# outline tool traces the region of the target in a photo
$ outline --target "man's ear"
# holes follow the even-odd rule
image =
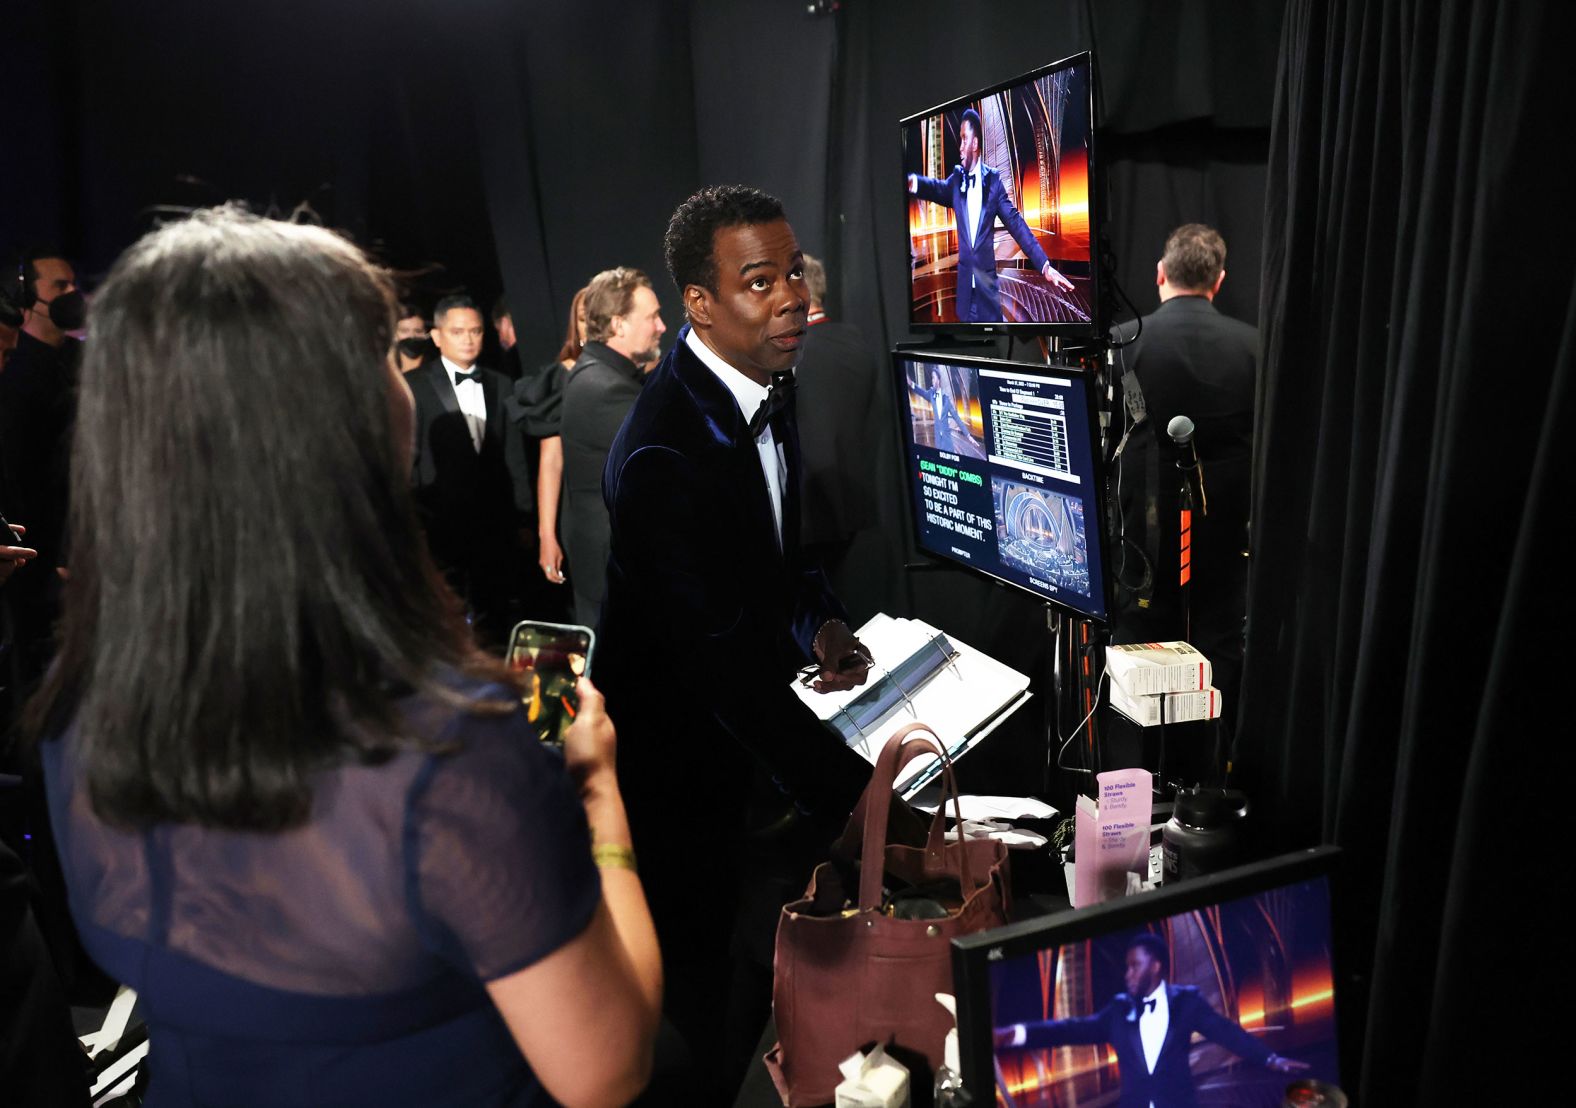
[[[687,318],[693,327],[709,328],[712,324],[711,309],[711,298],[708,290],[699,285],[691,284],[685,287],[682,299]]]
[[[1166,279],[1165,275],[1163,259],[1156,262],[1156,278],[1155,282],[1158,287],[1164,285]]]
[[[1215,281],[1210,294],[1211,299],[1218,294],[1226,276],[1226,271],[1223,267],[1220,273]]]

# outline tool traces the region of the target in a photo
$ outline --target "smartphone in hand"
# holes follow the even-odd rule
[[[524,702],[528,719],[540,741],[561,744],[563,735],[578,714],[579,703],[576,685],[580,676],[589,676],[595,639],[594,631],[586,626],[524,621],[513,628],[507,656],[508,665],[525,677]]]

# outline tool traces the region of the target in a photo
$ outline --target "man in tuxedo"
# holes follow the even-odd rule
[[[1164,940],[1153,934],[1141,934],[1128,943],[1124,979],[1126,990],[1094,1016],[1013,1025],[995,1030],[996,1049],[1032,1049],[1073,1044],[1109,1044],[1116,1052],[1122,1085],[1118,1108],[1194,1108],[1198,1105],[1189,1060],[1192,1036],[1196,1033],[1252,1063],[1286,1075],[1308,1070],[1309,1065],[1277,1055],[1237,1024],[1216,1012],[1195,987],[1167,984],[1168,952]]]
[[[1222,746],[1229,745],[1244,649],[1250,480],[1258,335],[1254,327],[1221,314],[1212,303],[1225,279],[1226,244],[1216,230],[1201,224],[1186,224],[1171,233],[1155,270],[1160,306],[1140,321],[1124,323],[1114,333],[1119,344],[1117,368],[1133,375],[1123,388],[1140,392],[1146,414],[1121,458],[1124,541],[1112,560],[1119,586],[1112,640],[1119,643],[1188,639],[1210,659],[1223,707],[1220,725]],[[1191,519],[1189,611],[1183,612],[1180,582],[1180,453],[1166,432],[1172,417],[1189,416],[1196,428],[1193,440],[1202,476]],[[1168,750],[1168,769],[1178,769],[1181,779],[1213,781],[1221,767],[1210,762],[1212,743],[1182,740]]]
[[[665,235],[665,254],[689,323],[639,394],[607,458],[603,489],[611,520],[611,551],[594,674],[620,730],[619,772],[652,909],[667,960],[667,1013],[711,1071],[710,1097],[729,1097],[769,1010],[772,937],[779,907],[801,890],[870,778],[870,767],[816,719],[789,688],[806,664],[818,689],[846,689],[865,681],[869,658],[844,622],[844,611],[799,543],[799,453],[791,372],[806,334],[809,299],[798,243],[778,200],[744,185],[704,189],[678,207]]]
[[[533,497],[522,443],[504,415],[504,399],[511,385],[504,375],[475,365],[483,344],[483,317],[475,302],[466,296],[450,296],[436,304],[430,336],[439,355],[405,376],[415,400],[417,430],[412,482],[433,556],[469,607],[479,639],[490,648],[502,650],[513,623],[522,618],[529,603],[526,570],[534,567]]]
[[[564,385],[560,432],[563,452],[563,491],[561,499],[560,530],[573,584],[576,620],[591,627],[596,625],[603,601],[610,541],[609,513],[602,497],[602,476],[608,454],[628,412],[640,393],[646,368],[654,365],[661,356],[660,339],[666,330],[658,300],[644,271],[620,266],[595,275],[587,286],[584,301],[587,339]]]
[[[957,322],[977,323],[1004,321],[998,290],[994,230],[999,219],[1036,269],[1054,288],[1072,290],[1073,283],[1054,268],[1007,193],[999,173],[980,162],[980,117],[972,107],[963,111],[959,126],[960,163],[945,180],[910,174],[907,180],[908,191],[924,200],[954,209],[958,244],[957,288],[955,302]]]
[[[501,296],[494,301],[491,312],[491,320],[498,339],[503,372],[513,381],[518,381],[522,374],[517,334],[509,307],[504,298]]]

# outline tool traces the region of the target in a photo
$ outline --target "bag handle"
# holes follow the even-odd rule
[[[942,761],[944,782],[943,798],[932,820],[925,849],[927,859],[938,866],[945,863],[945,801],[950,795],[961,837],[961,805],[950,759],[939,739],[928,725],[918,723],[905,726],[888,738],[877,761],[871,781],[850,819],[848,831],[856,827],[863,809],[863,835],[858,906],[862,912],[879,908],[884,854],[893,788],[897,772],[912,759],[926,753],[934,754]],[[966,849],[960,836],[958,852],[960,888],[966,896],[973,891]],[[906,742],[911,733],[923,730],[933,738],[920,737]]]
[[[866,815],[873,789],[879,777],[880,759],[878,754],[871,782],[862,793],[848,819],[843,832],[832,846],[833,852],[850,859],[859,859],[863,842],[863,832],[866,821]],[[926,752],[924,747],[917,747],[913,753],[903,755],[885,780],[888,793],[895,787],[896,774],[912,759]],[[894,733],[889,739],[904,739],[916,731],[924,731],[934,736],[934,731],[925,723],[919,722],[906,725]]]

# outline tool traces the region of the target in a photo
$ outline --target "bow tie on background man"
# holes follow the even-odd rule
[[[473,368],[468,371],[455,370],[451,371],[454,381],[455,388],[467,381],[480,384],[479,369]]]
[[[772,373],[770,386],[766,397],[762,402],[749,422],[748,429],[751,437],[758,437],[767,427],[771,419],[786,408],[792,399],[796,387],[793,371],[777,371]]]

